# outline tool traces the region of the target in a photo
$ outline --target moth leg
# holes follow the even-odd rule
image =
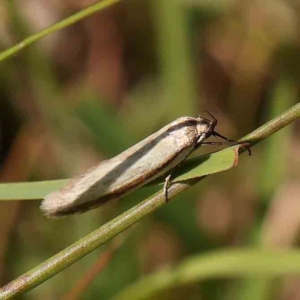
[[[226,142],[202,142],[200,143],[201,147],[203,145],[218,145],[216,146],[228,145],[228,143]]]
[[[229,139],[226,137],[218,133],[219,132],[214,132],[213,135],[221,138],[225,140],[230,143],[234,143],[244,145],[244,146],[247,150],[250,157],[252,153],[250,147],[245,143],[236,141]]]
[[[171,174],[170,174],[165,178],[165,182],[163,187],[163,191],[165,199],[165,201],[167,204],[169,200],[168,195],[168,190],[170,186],[171,180]]]
[[[231,143],[239,143],[237,141],[233,140],[230,139],[224,136],[219,133],[214,131],[213,134],[215,136],[219,137],[224,140]]]
[[[196,149],[202,146],[209,145],[218,145],[216,146],[228,145],[228,143],[226,142],[200,142],[196,144],[195,149]]]
[[[197,144],[195,148],[197,149],[199,147],[205,145],[218,145],[216,146],[228,145],[228,143],[224,142],[200,142],[202,143]],[[244,143],[235,142],[234,141],[235,145],[244,145],[244,146],[247,150],[250,157],[251,155],[251,150],[249,146],[244,144]]]
[[[242,146],[243,144],[244,146],[247,150],[249,156],[253,155],[252,154],[251,147],[250,149],[249,145],[242,143],[241,142]]]

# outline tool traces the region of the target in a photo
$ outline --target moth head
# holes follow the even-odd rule
[[[218,137],[224,140],[226,142],[218,142],[218,145],[222,144],[233,143],[237,143],[236,141],[229,139],[226,137],[215,131],[215,128],[218,122],[218,121],[212,114],[207,111],[206,111],[211,117],[212,119],[210,120],[206,118],[199,116],[198,117],[198,136],[197,145],[201,144],[204,140],[212,136]],[[249,149],[249,153],[251,153]]]
[[[212,118],[211,120],[200,116],[196,117],[198,118],[198,133],[199,135],[198,142],[200,142],[210,137],[211,136],[215,136],[219,135],[215,132],[215,128],[218,122],[218,121],[212,114],[207,111],[206,111]]]

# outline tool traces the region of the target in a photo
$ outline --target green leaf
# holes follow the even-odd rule
[[[237,165],[238,159],[238,151],[241,145],[237,145],[232,147],[213,153],[193,158],[186,161],[174,171],[174,178],[172,182],[182,181],[194,178],[197,178],[229,169]],[[31,182],[19,183],[6,183],[0,184],[0,200],[34,200],[43,199],[46,195],[55,190],[62,188],[68,180],[54,180],[50,181]],[[157,184],[163,182],[162,178],[154,181],[153,184]]]
[[[239,149],[243,146],[239,145],[235,145],[237,146],[230,147],[220,151],[208,154],[193,158],[188,160],[174,171],[174,180],[171,182],[177,182],[186,180],[194,178],[199,178],[211,174],[216,173],[230,169],[238,165]]]
[[[215,152],[200,156],[189,159],[185,161],[180,166],[175,168],[172,174],[171,182],[178,182],[201,177],[216,173],[230,169],[238,165],[239,150],[244,145],[236,145],[231,147]],[[163,184],[165,179],[161,177],[148,184],[150,185],[157,184]]]
[[[68,180],[64,179],[60,180],[43,181],[35,182],[11,183],[6,183],[0,184],[0,200],[33,200],[42,199],[48,194],[53,191],[62,188],[66,184]]]

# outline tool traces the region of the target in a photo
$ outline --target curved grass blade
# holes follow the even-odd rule
[[[4,183],[0,184],[0,200],[35,200],[42,199],[48,194],[53,191],[61,188],[67,183],[68,179],[63,179],[61,180],[56,180],[44,181],[32,182],[10,183]]]
[[[140,281],[129,287],[112,299],[116,300],[131,299],[131,300],[152,299],[159,298],[159,293],[168,289],[176,288],[202,280],[221,278],[233,278],[249,276],[257,276],[260,278],[272,278],[288,274],[300,274],[300,251],[292,250],[285,251],[248,249],[246,250],[228,250],[196,256],[188,259],[176,267],[169,267],[143,278]]]
[[[237,146],[230,147],[220,151],[186,160],[182,165],[174,170],[174,178],[171,182],[176,182],[183,181],[208,175],[227,170],[237,165],[238,159],[238,152],[242,145],[235,145]],[[39,200],[44,198],[48,194],[63,187],[68,182],[67,178],[62,180],[55,180],[34,182],[12,183],[6,183],[0,184],[0,200]],[[165,180],[162,178],[157,180],[150,184],[158,184]]]

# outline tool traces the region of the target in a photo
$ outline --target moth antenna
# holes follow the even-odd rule
[[[211,116],[214,121],[218,121],[217,120],[209,111],[205,110],[204,110],[207,114]]]
[[[209,111],[205,110],[204,111],[209,115],[210,115],[213,120],[214,125],[216,126],[218,121],[214,116],[215,115],[212,115]]]

